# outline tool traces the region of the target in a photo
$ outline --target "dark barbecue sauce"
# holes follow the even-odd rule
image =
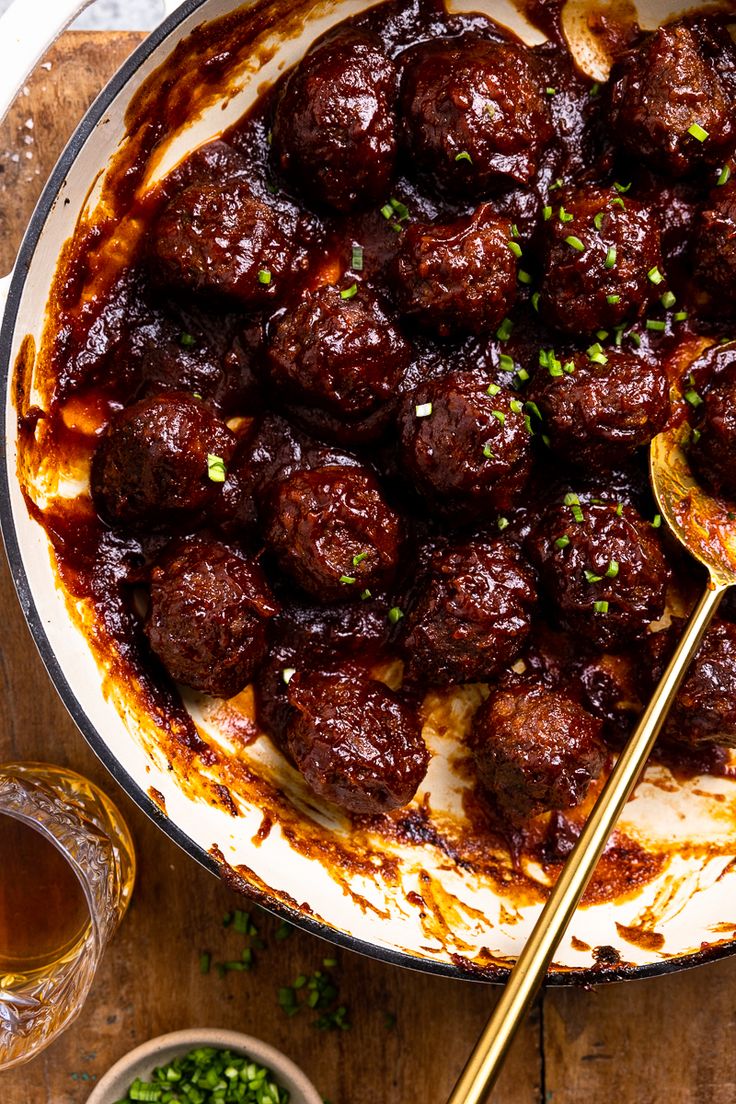
[[[694,276],[690,259],[700,208],[730,169],[730,148],[678,175],[632,156],[611,126],[612,92],[577,69],[560,34],[554,5],[540,5],[539,21],[550,40],[530,50],[485,16],[449,14],[437,0],[386,3],[343,24],[342,32],[373,43],[386,67],[386,97],[395,63],[402,90],[392,110],[399,113],[398,138],[376,132],[366,155],[376,159],[365,176],[389,172],[384,193],[369,203],[355,202],[344,163],[299,187],[290,125],[277,117],[288,73],[266,89],[246,117],[210,144],[191,154],[152,194],[138,198],[156,143],[215,95],[226,71],[283,14],[275,3],[197,30],[187,48],[207,61],[177,94],[166,67],[153,76],[128,114],[132,138],[108,181],[106,218],[80,225],[61,260],[49,325],[53,335],[36,364],[46,410],[28,407],[27,360],[15,370],[24,486],[31,471],[50,460],[58,467],[88,468],[111,424],[137,403],[184,395],[184,428],[172,446],[197,455],[201,410],[229,425],[187,505],[162,513],[134,504],[133,522],[119,523],[128,485],[111,485],[107,468],[93,498],[28,505],[52,540],[64,586],[74,598],[90,600],[90,633],[112,679],[134,682],[177,755],[216,761],[190,719],[172,677],[186,641],[160,645],[145,628],[150,587],[164,589],[176,548],[186,548],[189,566],[209,541],[223,543],[263,576],[234,579],[241,568],[223,558],[229,585],[244,587],[263,635],[258,655],[250,655],[260,724],[282,751],[317,759],[325,717],[300,714],[300,738],[288,740],[295,702],[314,699],[307,686],[289,699],[288,680],[337,669],[369,682],[366,718],[385,708],[371,675],[390,681],[397,738],[370,777],[347,758],[333,789],[319,771],[308,778],[324,797],[361,787],[354,809],[376,813],[404,802],[427,766],[406,714],[415,716],[428,689],[478,681],[523,695],[530,685],[561,696],[594,718],[595,732],[615,748],[625,738],[652,689],[668,640],[648,630],[664,590],[675,616],[685,617],[703,580],[661,528],[646,476],[646,441],[680,413],[668,404],[669,386],[682,383],[693,359],[730,335],[731,316],[722,315]],[[526,110],[529,133],[515,147],[489,153],[483,132],[442,130],[453,114],[439,85],[461,53],[515,69],[514,51],[524,51],[515,84],[496,103],[492,84],[478,83],[489,114]],[[542,817],[527,831],[514,823],[514,785],[496,803],[479,790],[467,800],[472,838],[505,838],[515,855],[526,849],[552,865],[563,860],[582,810]],[[364,548],[344,536],[348,567],[337,580],[298,544],[330,494],[357,502]],[[218,217],[224,227],[250,203],[262,253],[237,263],[217,244]],[[728,772],[728,755],[699,746],[660,753],[678,772]],[[438,840],[405,814],[385,827],[402,838],[430,839],[462,863],[483,865],[475,845]],[[609,46],[624,57],[646,37],[632,24],[611,30]],[[208,226],[203,262],[187,238],[190,222]],[[180,595],[164,594],[167,618],[190,618]],[[561,769],[554,748],[542,766],[547,794]],[[603,760],[564,793],[583,798]],[[620,411],[602,435],[609,391],[621,395]],[[304,354],[306,331],[324,333],[320,357]],[[487,582],[502,604],[479,618]],[[336,60],[328,55],[313,80],[334,80]],[[361,177],[367,160],[356,162],[352,184],[368,190],[375,182]],[[125,448],[138,449],[145,426],[131,428]],[[723,30],[719,15],[683,22]],[[482,293],[472,257],[485,250]],[[435,420],[464,403],[461,422]],[[405,755],[409,791],[392,756]]]

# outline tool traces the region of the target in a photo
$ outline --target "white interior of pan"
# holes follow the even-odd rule
[[[69,687],[110,752],[143,792],[153,787],[164,796],[168,817],[205,852],[217,845],[231,865],[246,865],[278,900],[306,904],[326,925],[373,946],[407,953],[418,961],[451,962],[456,954],[467,960],[488,961],[488,952],[501,963],[515,958],[537,912],[497,893],[477,875],[458,868],[431,845],[403,846],[382,843],[399,859],[399,879],[392,885],[377,877],[345,875],[350,891],[317,859],[295,853],[277,825],[259,846],[252,841],[262,822],[262,810],[237,798],[238,819],[212,804],[188,799],[149,739],[152,721],[128,711],[104,692],[100,672],[83,635],[70,620],[44,531],[30,520],[15,478],[16,418],[10,399],[6,405],[7,460],[13,518],[33,602]],[[642,967],[700,951],[701,945],[727,942],[736,935],[734,907],[736,840],[730,838],[736,814],[736,782],[706,776],[680,786],[661,768],[652,768],[627,809],[622,826],[628,838],[670,855],[657,879],[623,901],[580,909],[556,957],[557,966],[580,969],[594,965],[592,949],[606,944],[618,949],[623,960]],[[214,19],[238,5],[227,0],[207,0],[154,51],[105,112],[70,168],[43,231],[23,287],[13,336],[12,364],[24,335],[31,334],[40,342],[47,299],[57,257],[83,207],[90,183],[124,139],[124,115],[132,93],[182,36],[205,19]],[[284,43],[267,70],[233,74],[233,83],[242,89],[223,111],[218,104],[171,141],[157,171],[164,172],[188,151],[217,135],[249,107],[262,83],[298,59],[310,42],[331,24],[370,5],[357,0],[316,7],[300,39]],[[327,833],[344,831],[340,818],[331,810],[316,811],[296,776],[263,739],[240,753],[255,772],[264,771]],[[418,800],[429,792],[431,809],[459,817],[459,794],[464,783],[453,775],[447,760],[454,741],[429,729],[427,736],[434,758]],[[456,8],[483,10],[513,27],[530,42],[539,41],[506,0],[463,0]],[[438,939],[425,922],[425,909],[408,892],[422,895],[429,884],[441,888],[441,905],[451,934]],[[671,6],[659,2],[640,5],[640,22],[650,26],[672,14]],[[213,728],[200,701],[191,707],[212,740],[227,746],[227,736]],[[648,946],[622,938],[620,926],[661,935]],[[590,69],[601,64],[594,41],[580,49]],[[576,9],[570,9],[565,26],[586,29]]]

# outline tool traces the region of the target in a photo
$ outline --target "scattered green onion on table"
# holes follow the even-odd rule
[[[201,1046],[165,1065],[154,1069],[150,1081],[134,1080],[125,1097],[116,1104],[135,1104],[139,1102],[155,1102],[159,1104],[288,1104],[291,1095],[275,1081],[270,1071],[247,1058],[230,1051]]]

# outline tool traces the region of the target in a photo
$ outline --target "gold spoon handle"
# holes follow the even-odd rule
[[[682,680],[726,589],[711,583],[696,608],[640,722],[621,754],[580,835],[511,974],[501,997],[449,1099],[447,1104],[481,1104],[495,1083],[510,1045],[544,977],[545,973],[583,895],[612,830],[633,790],[660,731]]]

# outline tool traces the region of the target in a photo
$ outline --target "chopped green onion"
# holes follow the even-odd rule
[[[653,284],[658,285],[662,283],[664,278],[663,277],[657,266],[655,266],[649,270],[647,274],[648,278]]]
[[[387,220],[391,220],[394,216],[394,212],[393,207],[389,204],[385,204],[381,209],[381,213]]]
[[[598,575],[588,570],[584,570],[584,574],[586,581],[590,584],[601,582],[603,579],[603,575]]]
[[[653,528],[660,528],[662,524],[662,518],[660,513],[655,515],[651,524]]]
[[[646,322],[646,329],[655,332],[664,332],[666,329],[666,325],[665,321],[648,319]]]
[[[395,625],[404,617],[403,611],[398,607],[394,607],[389,610],[388,617],[390,624]]]
[[[619,563],[615,560],[612,559],[605,573],[605,578],[615,578],[619,573]]]
[[[675,305],[676,301],[676,296],[672,292],[668,290],[660,297],[660,301],[665,309],[671,309]]]
[[[551,86],[547,86],[545,89],[546,94],[550,96],[554,96],[557,92],[556,88],[555,88]]]
[[[539,303],[541,296],[539,291],[533,293],[531,299],[534,310],[538,312],[539,308]]]
[[[549,221],[552,215],[552,207],[546,204],[543,208],[543,217],[544,221]]]
[[[493,417],[497,419],[501,424],[505,424],[505,415],[503,411],[497,410],[493,410],[492,413]]]
[[[518,280],[521,284],[528,285],[532,284],[532,276],[526,271],[522,269],[519,269],[517,275]]]
[[[599,343],[595,343],[587,349],[587,354],[591,362],[601,365],[607,364],[608,359]]]
[[[709,137],[709,132],[703,128],[700,124],[696,122],[689,127],[687,132],[695,139],[702,143]]]
[[[226,479],[227,471],[224,460],[220,457],[214,454],[208,454],[207,459],[207,472],[209,480],[214,483],[224,483]]]
[[[519,229],[517,224],[513,223],[510,228],[511,236],[513,238],[517,238],[520,236]]]
[[[428,403],[420,404],[415,407],[415,412],[417,417],[422,418],[430,416],[433,410],[433,403]]]
[[[641,338],[639,334],[634,331],[630,331],[628,335],[627,335],[636,348],[640,348],[641,344]]]
[[[608,304],[613,305],[617,304],[621,301],[621,296],[617,294],[606,295],[606,300]]]
[[[561,206],[559,210],[559,220],[564,224],[569,222],[573,220],[574,216],[573,214],[566,212],[564,206]]]
[[[200,955],[200,973],[204,975],[209,974],[210,970],[211,960],[210,954],[205,952]]]
[[[565,242],[572,248],[577,251],[581,252],[585,251],[585,246],[581,240],[576,236],[572,235],[565,238]]]
[[[516,399],[512,399],[510,403],[510,407],[512,412],[516,414],[521,414],[524,409],[524,404],[520,401]]]
[[[725,185],[728,181],[731,175],[731,170],[729,165],[725,165],[721,170],[717,180],[717,186],[721,186]]]
[[[496,336],[499,341],[507,341],[511,336],[513,329],[513,323],[508,317],[503,320],[496,333]]]
[[[463,151],[455,157],[455,162],[466,161],[472,165],[472,157],[467,151]]]
[[[530,378],[527,370],[523,367],[518,370],[516,375],[519,381],[523,383],[527,382]]]
[[[596,230],[601,231],[603,222],[605,215],[605,211],[599,211],[595,216],[593,221],[595,226]]]
[[[566,374],[574,374],[575,370],[575,365],[573,361],[569,359],[563,366],[563,372]]]
[[[515,365],[512,357],[506,354],[500,354],[499,359],[499,369],[508,372],[513,372]],[[489,388],[489,394],[496,393],[498,392],[491,392]]]
[[[509,520],[504,517],[499,517],[497,520],[497,526],[499,531],[503,532],[510,524]]]
[[[267,286],[271,284],[272,280],[272,275],[271,270],[263,269],[258,272],[258,280],[261,285]]]
[[[358,287],[357,283],[353,283],[350,287],[340,292],[341,298],[344,300],[348,300],[353,298],[357,295],[358,291]]]
[[[521,258],[522,254],[522,249],[516,241],[510,240],[506,242],[508,247],[517,259]]]
[[[367,600],[372,597],[372,593],[368,588],[362,591],[360,596],[363,601]]]
[[[561,178],[557,178],[551,186],[550,184],[550,191],[553,191],[562,188],[564,184],[564,180]]]
[[[686,392],[684,396],[687,402],[695,408],[703,404],[704,401],[695,389],[691,389]]]
[[[339,582],[344,585],[354,585],[357,581],[355,577],[344,575],[340,577]]]
[[[392,210],[399,222],[405,221],[410,218],[409,208],[402,202],[395,198],[391,198],[390,203]]]
[[[673,316],[674,321],[681,322],[687,320],[688,316],[688,312],[683,310],[676,313]]]
[[[495,116],[496,112],[496,108],[494,104],[486,104],[484,109],[486,114],[488,114],[492,120]]]
[[[492,397],[496,395],[501,391],[501,387],[494,383],[490,383],[487,390],[487,395]]]
[[[624,198],[621,196],[617,196],[612,199],[610,203],[611,207],[619,207],[625,210],[626,206]]]
[[[182,333],[179,339],[180,345],[185,348],[193,347],[196,343],[196,338],[192,334],[188,333]]]
[[[618,182],[614,182],[614,188],[619,195],[625,194],[631,189],[632,183],[630,182],[626,185],[622,185]]]
[[[609,601],[596,601],[593,608],[595,612],[603,614],[607,614],[609,611]]]
[[[494,453],[492,448],[490,444],[486,444],[483,449],[483,455],[486,459],[490,459],[494,458]]]
[[[699,441],[702,435],[702,431],[696,428],[692,430],[691,441],[694,445]]]
[[[368,557],[369,553],[367,550],[360,553],[353,557],[353,566],[357,567]]]
[[[555,546],[561,550],[568,546],[571,542],[570,537],[566,534],[561,537],[555,540]]]
[[[582,523],[584,519],[584,515],[580,506],[579,499],[577,495],[573,493],[569,493],[565,495],[563,502],[566,506],[570,507],[575,521],[578,523]]]
[[[609,334],[607,330],[601,329],[596,331],[596,335],[599,341],[604,341],[608,338]]]
[[[364,250],[362,246],[354,246],[352,250],[352,262],[351,266],[354,271],[362,271],[364,267]]]
[[[525,403],[525,408],[530,411],[533,415],[541,421],[542,419],[542,415],[540,410],[536,402],[530,400]]]
[[[604,264],[604,267],[609,270],[613,268],[616,263],[617,255],[617,250],[615,246],[612,246],[608,248]]]

